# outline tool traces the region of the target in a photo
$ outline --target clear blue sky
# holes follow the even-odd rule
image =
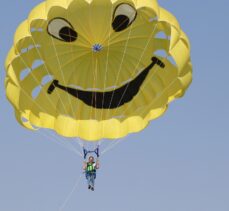
[[[101,158],[102,167],[98,174],[96,192],[88,192],[83,178],[63,210],[68,211],[86,211],[90,210],[109,211],[123,210],[128,211],[138,211],[142,210],[153,211],[229,211],[229,111],[229,97],[228,90],[229,72],[228,68],[229,30],[228,24],[229,18],[229,0],[208,1],[190,0],[177,0],[171,1],[159,0],[160,4],[174,14],[178,19],[182,27],[190,38],[192,46],[192,59],[194,67],[194,80],[185,97],[172,103],[166,114],[161,118],[151,123],[149,127],[139,134],[129,136],[126,140]],[[3,82],[5,75],[3,65],[6,53],[11,46],[14,32],[18,24],[27,17],[28,12],[41,0],[29,0],[5,1],[1,0],[0,23],[1,28],[0,47],[0,62],[1,70],[0,95],[0,211],[58,211],[79,176],[82,160],[72,152],[46,138],[39,133],[34,133],[26,130],[17,124],[13,114],[13,109],[5,98]]]

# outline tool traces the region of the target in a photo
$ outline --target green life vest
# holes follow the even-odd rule
[[[95,165],[94,161],[93,163],[89,163],[88,161],[87,166],[87,172],[92,173],[92,172],[96,172]]]

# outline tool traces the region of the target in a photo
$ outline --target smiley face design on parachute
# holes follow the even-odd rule
[[[182,97],[192,81],[192,66],[190,56],[190,44],[188,38],[181,29],[179,23],[173,15],[161,7],[156,0],[46,0],[35,7],[30,13],[28,17],[18,28],[15,34],[14,43],[5,62],[6,74],[5,84],[7,97],[14,107],[18,122],[29,129],[40,128],[49,128],[66,137],[79,137],[86,140],[98,140],[102,138],[113,139],[123,137],[130,133],[137,132],[144,129],[150,121],[159,117],[166,111],[168,104],[177,98]]]
[[[99,109],[114,109],[123,105],[129,102],[137,95],[140,88],[147,76],[150,70],[156,65],[160,66],[161,68],[165,67],[164,63],[156,57],[152,57],[150,64],[132,80],[126,83],[120,87],[107,92],[97,91],[87,91],[80,89],[73,88],[61,85],[57,79],[53,80],[53,81],[48,89],[48,93],[51,95],[55,88],[58,88],[66,92],[74,97],[79,99],[89,106]],[[69,21],[62,18],[53,18],[49,23],[47,29],[48,34],[58,40],[69,43],[77,42],[78,33],[77,32]],[[115,8],[111,25],[114,32],[119,33],[123,31],[128,29],[134,22],[137,17],[137,12],[135,8],[129,4],[121,3]],[[92,47],[93,53],[99,53],[102,49],[102,44],[96,44]]]

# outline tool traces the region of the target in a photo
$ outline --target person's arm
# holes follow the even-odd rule
[[[99,169],[100,167],[100,163],[98,158],[96,161],[96,169]]]
[[[87,162],[85,160],[83,163],[83,170],[86,170],[87,166]]]

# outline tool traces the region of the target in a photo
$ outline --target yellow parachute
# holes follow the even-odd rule
[[[175,17],[164,9],[159,6],[156,0],[47,0],[34,8],[27,19],[18,28],[15,34],[14,44],[9,53],[5,62],[6,74],[5,85],[7,97],[14,107],[17,121],[28,129],[43,128],[51,129],[66,137],[79,137],[84,140],[91,141],[96,141],[103,138],[116,139],[144,129],[150,121],[162,115],[166,110],[168,104],[176,98],[181,97],[192,81],[192,67],[190,59],[190,45],[187,37],[180,27]]]

